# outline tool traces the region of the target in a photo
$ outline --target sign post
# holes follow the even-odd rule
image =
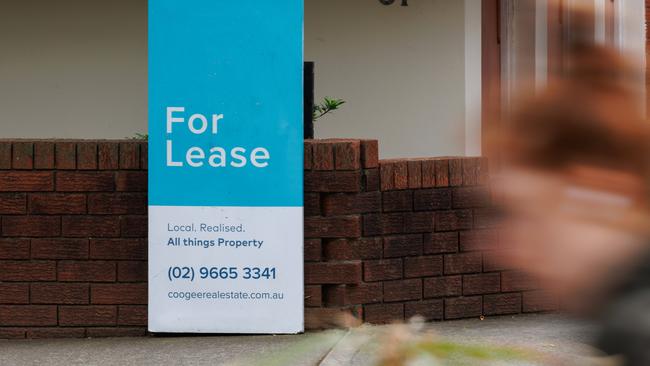
[[[303,82],[303,0],[158,0],[149,2],[149,327],[151,332],[232,333],[295,333],[303,331]]]

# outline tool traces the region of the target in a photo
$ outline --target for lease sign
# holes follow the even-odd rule
[[[302,122],[303,0],[156,0],[149,2],[149,329],[154,332],[259,333],[295,333],[303,330],[303,257]]]

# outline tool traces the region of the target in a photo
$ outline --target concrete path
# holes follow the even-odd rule
[[[548,364],[593,365],[600,364],[592,358],[596,354],[586,345],[594,331],[592,326],[555,315],[536,315],[532,316],[503,317],[484,320],[468,320],[428,324],[399,328],[388,326],[314,332],[296,336],[221,336],[199,337],[157,337],[101,339],[0,341],[0,365],[223,365],[316,365],[331,366],[354,365],[371,365],[375,363],[379,354],[390,344],[396,335],[413,339],[429,338],[431,334],[462,344],[503,346],[522,348],[544,356],[532,362],[512,361],[500,364],[509,365]]]

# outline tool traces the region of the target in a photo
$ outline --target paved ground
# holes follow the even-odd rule
[[[459,344],[490,345],[521,348],[541,356],[530,362],[511,360],[503,365],[563,364],[570,365],[595,365],[594,352],[586,345],[595,329],[588,324],[566,319],[557,315],[523,316],[424,324],[402,328],[388,327],[362,327],[351,331],[337,330],[309,333],[297,336],[222,336],[200,337],[154,337],[122,339],[42,340],[0,341],[0,365],[220,365],[319,365],[328,366],[351,365],[373,365],[378,355],[394,342],[395,337],[413,340],[430,339],[430,333]]]

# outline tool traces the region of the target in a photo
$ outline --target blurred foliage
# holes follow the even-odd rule
[[[148,134],[134,133],[136,134],[129,139],[138,140],[148,140]]]

